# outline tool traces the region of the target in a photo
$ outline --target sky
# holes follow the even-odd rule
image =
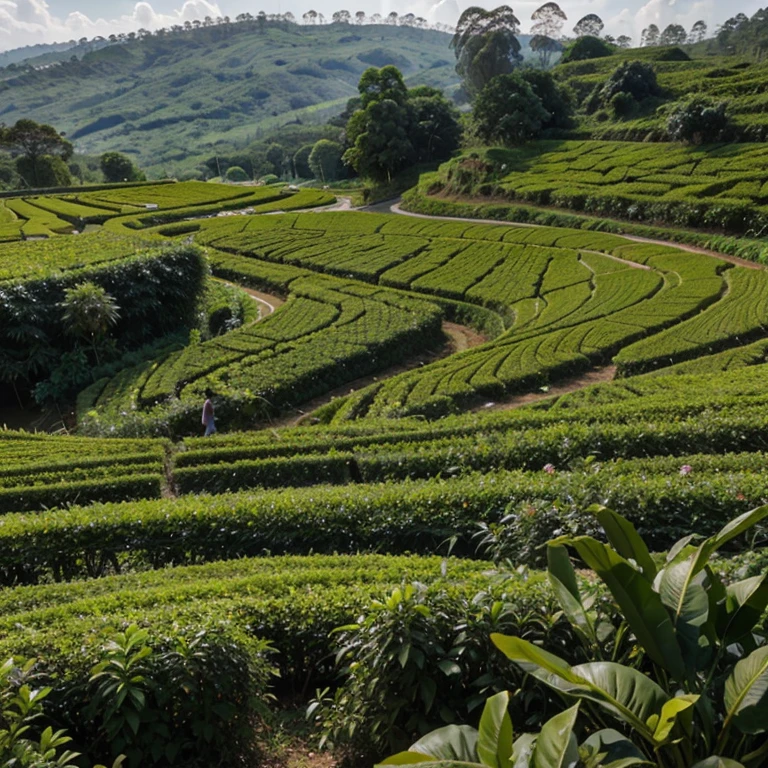
[[[306,11],[313,9],[330,17],[335,10],[364,11],[368,13],[410,12],[434,22],[453,24],[463,9],[471,5],[494,7],[502,2],[489,4],[470,0],[368,0],[355,4],[350,0],[141,0],[0,0],[0,51],[38,43],[62,42],[67,40],[136,30],[140,28],[154,29],[193,20],[227,15],[233,18],[244,11],[255,15],[260,9],[270,14],[291,11],[298,19]],[[745,0],[735,3],[718,0],[558,0],[569,20],[566,31],[583,15],[594,12],[605,21],[605,32],[615,35],[627,34],[637,43],[643,28],[653,23],[662,28],[671,23],[680,23],[688,29],[701,18],[712,28],[740,11],[750,16],[761,7],[762,0]],[[528,31],[531,15],[545,0],[507,0],[522,23],[522,32]]]

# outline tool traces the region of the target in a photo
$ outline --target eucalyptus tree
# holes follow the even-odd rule
[[[509,6],[504,5],[492,10],[488,10],[474,6],[467,9],[460,15],[451,44],[457,60],[456,70],[462,79],[466,91],[473,97],[494,77],[503,74],[509,74],[522,60],[520,53],[520,44],[517,38],[521,24]]]

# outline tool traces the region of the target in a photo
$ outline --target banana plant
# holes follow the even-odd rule
[[[697,544],[691,535],[678,542],[659,566],[631,522],[603,507],[591,508],[606,532],[608,545],[589,536],[556,538],[548,543],[549,578],[562,610],[595,661],[574,665],[521,638],[491,634],[494,645],[525,671],[559,693],[570,707],[546,723],[538,734],[522,733],[514,739],[506,692],[488,699],[477,730],[468,726],[448,726],[428,734],[405,751],[389,758],[379,765],[457,768],[628,768],[637,764],[662,768],[758,768],[768,764],[768,646],[755,630],[768,605],[768,573],[725,586],[709,562],[716,551],[768,516],[768,505],[736,517],[715,535]],[[568,550],[569,546],[604,583],[614,603],[615,620],[608,629],[593,608],[594,597],[583,594]],[[612,631],[613,652],[608,659],[601,648]],[[579,744],[575,733],[580,731],[589,735]]]
[[[651,765],[632,742],[613,729],[604,729],[596,732],[579,745],[574,731],[579,713],[579,702],[552,718],[544,724],[538,734],[524,733],[515,738],[512,723],[508,712],[509,694],[502,691],[487,700],[477,729],[463,725],[450,725],[432,732],[413,744],[408,751],[402,752],[386,759],[376,767],[397,766],[409,768],[573,768],[580,766],[587,768],[628,768],[641,765]]]
[[[768,516],[768,505],[736,517],[716,534],[697,544],[691,535],[676,543],[659,567],[631,522],[603,507],[592,508],[608,537],[608,545],[588,536],[558,538],[549,542],[548,575],[563,612],[581,638],[596,639],[595,617],[582,593],[566,547],[575,550],[582,562],[603,581],[614,602],[620,626],[631,649],[628,664],[601,660],[575,666],[519,638],[492,635],[493,644],[523,669],[570,700],[582,701],[603,723],[606,717],[631,730],[633,739],[655,766],[677,768],[718,766],[756,768],[768,762],[768,648],[755,630],[768,603],[768,573],[725,586],[709,562],[715,551]]]

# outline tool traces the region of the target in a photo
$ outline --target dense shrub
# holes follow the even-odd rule
[[[248,181],[249,177],[245,170],[239,166],[231,166],[226,170],[225,179],[230,182],[241,182]]]
[[[532,87],[520,74],[515,73],[495,76],[479,93],[474,103],[473,118],[475,131],[484,141],[508,144],[518,144],[539,134],[550,116]]]
[[[672,140],[693,144],[712,143],[723,140],[728,129],[729,119],[726,110],[728,105],[724,102],[717,103],[705,97],[695,97],[689,101],[679,104],[670,115],[667,125],[669,135]]]
[[[606,57],[613,55],[617,49],[614,46],[597,37],[587,35],[579,38],[565,48],[560,63],[566,63]]]

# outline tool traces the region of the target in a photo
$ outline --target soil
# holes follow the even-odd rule
[[[543,388],[538,391],[519,395],[513,395],[498,401],[490,402],[474,407],[472,411],[487,411],[510,410],[542,400],[574,392],[594,384],[604,383],[614,379],[617,367],[612,365],[594,369],[578,376],[563,380],[554,385]]]

